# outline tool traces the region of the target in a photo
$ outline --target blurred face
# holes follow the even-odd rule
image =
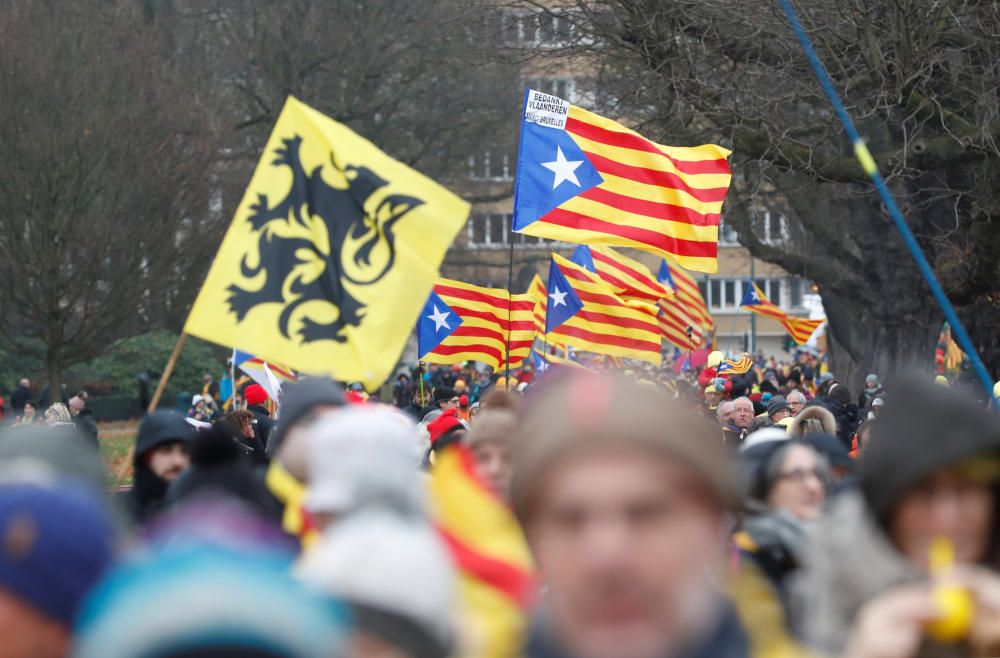
[[[190,464],[190,458],[186,443],[175,441],[158,445],[151,450],[148,463],[151,471],[160,478],[168,482],[176,480]]]
[[[30,403],[26,403],[23,410],[23,414],[24,418],[34,418],[36,411],[35,406]]]
[[[527,535],[547,587],[554,632],[571,655],[581,658],[656,658],[668,654],[711,618],[711,590],[706,571],[719,555],[723,526],[722,513],[700,486],[700,482],[683,468],[642,450],[594,449],[567,458],[546,471],[526,528]]]
[[[790,416],[791,412],[786,409],[781,409],[770,415],[770,418],[772,422],[776,423]]]
[[[67,629],[43,616],[37,611],[0,588],[0,658],[61,658],[68,655],[69,633]]]
[[[963,564],[971,564],[983,561],[988,549],[995,504],[989,486],[972,480],[959,472],[941,471],[924,479],[905,493],[892,516],[890,524],[890,535],[898,549],[913,563],[926,567],[929,550],[933,540],[941,536],[951,541],[954,548],[956,561]]]
[[[719,413],[720,423],[723,425],[732,425],[732,417],[733,407],[732,402],[722,402],[719,407]]]
[[[289,473],[301,482],[307,482],[308,470],[307,466],[308,458],[308,448],[311,426],[324,415],[336,411],[339,406],[328,404],[322,404],[314,407],[301,419],[286,429],[280,443],[276,457],[281,464]]]
[[[791,395],[786,399],[791,410],[791,415],[797,415],[805,406],[805,400],[804,396],[798,395]]]
[[[821,516],[826,493],[826,487],[823,480],[824,475],[815,452],[804,446],[796,445],[789,448],[782,463],[776,482],[773,486],[767,501],[770,507],[787,511],[797,518],[804,521],[815,520]]]
[[[732,424],[741,429],[746,429],[752,423],[754,416],[753,405],[749,400],[741,399],[733,402],[732,420]]]
[[[494,491],[504,500],[508,500],[511,480],[511,469],[509,459],[509,452],[506,445],[495,441],[481,441],[474,444],[471,450],[475,459],[477,471],[480,477],[490,484]]]
[[[712,391],[705,393],[705,400],[709,407],[717,407],[721,399],[721,394],[717,391]]]
[[[445,400],[440,403],[440,407],[442,410],[446,410],[458,407],[460,401],[458,397],[453,398],[448,400]]]

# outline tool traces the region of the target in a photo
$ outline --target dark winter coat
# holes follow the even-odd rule
[[[249,405],[247,408],[254,416],[253,426],[255,435],[266,451],[271,432],[275,424],[273,419],[270,416],[267,408],[262,405]]]
[[[885,393],[884,389],[880,384],[874,388],[864,388],[859,395],[858,402],[859,409],[866,411],[870,410],[873,402],[875,398],[880,397]]]
[[[847,449],[851,448],[852,440],[861,421],[858,406],[852,403],[846,404],[828,397],[820,397],[809,402],[807,406],[820,406],[833,414],[837,425],[836,436]]]
[[[26,402],[31,400],[31,390],[22,386],[18,386],[11,394],[10,399],[11,408],[19,415],[22,413]]]
[[[87,408],[83,408],[77,415],[73,417],[73,421],[80,434],[90,442],[95,448],[99,448],[99,431],[96,423],[93,418],[93,411]]]
[[[708,633],[695,645],[669,658],[747,658],[751,656],[750,639],[734,609],[728,602],[720,601],[720,608],[718,616]],[[575,658],[550,632],[543,617],[533,627],[529,634],[523,654],[524,658]]]

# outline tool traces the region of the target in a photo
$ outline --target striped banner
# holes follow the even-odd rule
[[[628,299],[634,299],[656,304],[663,298],[675,296],[674,290],[658,281],[648,268],[640,262],[625,256],[612,248],[597,246],[589,249],[596,272],[619,296]]]
[[[422,358],[429,363],[450,364],[473,360],[492,366],[496,371],[505,366],[507,343],[510,342],[510,359],[512,368],[518,367],[530,353],[535,335],[535,326],[533,316],[535,301],[532,296],[525,294],[511,296],[507,290],[487,288],[447,279],[439,279],[433,289],[462,320],[462,324]]]
[[[527,626],[527,611],[535,592],[534,566],[520,527],[509,507],[478,477],[472,455],[464,445],[454,443],[438,455],[429,479],[433,519],[450,552],[459,572],[459,592],[461,612],[471,632],[469,655],[481,658],[513,658],[520,655],[521,639]]]
[[[581,244],[630,247],[674,258],[686,268],[716,273],[718,232],[722,208],[731,180],[731,172],[727,161],[730,151],[717,145],[678,147],[660,145],[611,120],[567,103],[568,115],[563,130],[599,177],[601,183],[585,188],[539,217],[515,218],[518,230],[530,235]],[[539,166],[528,154],[556,151],[554,140],[551,147],[523,127],[518,167],[519,174],[530,166]],[[525,109],[525,126],[528,121],[528,99],[534,92],[529,92]],[[550,135],[559,129],[549,128]]]
[[[660,331],[652,305],[640,302],[624,300],[618,296],[596,275],[557,254],[552,254],[553,259],[583,303],[583,308],[547,336],[548,342],[558,345],[571,345],[578,350],[619,357],[636,359],[658,364],[662,362]],[[536,274],[529,292],[540,306],[534,320],[541,318],[541,332],[544,332],[544,320],[547,303],[547,289]]]

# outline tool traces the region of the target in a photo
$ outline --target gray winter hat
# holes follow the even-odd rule
[[[314,408],[321,405],[342,406],[346,403],[343,389],[333,381],[323,378],[308,378],[292,383],[286,384],[282,389],[277,425],[268,442],[267,451],[268,455],[275,455],[287,430],[301,420]]]

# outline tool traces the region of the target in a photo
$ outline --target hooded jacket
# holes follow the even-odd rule
[[[787,430],[789,436],[798,437],[803,435],[805,422],[810,419],[818,420],[822,426],[823,433],[837,435],[837,421],[833,414],[829,410],[822,406],[808,406],[797,415],[793,419]]]
[[[191,443],[195,436],[195,430],[187,423],[182,415],[174,411],[158,410],[146,416],[140,424],[137,435],[137,440],[133,460],[133,468],[134,484],[129,496],[129,510],[136,525],[144,525],[164,507],[169,483],[155,474],[148,466],[147,457],[149,451],[165,443],[178,442]]]

